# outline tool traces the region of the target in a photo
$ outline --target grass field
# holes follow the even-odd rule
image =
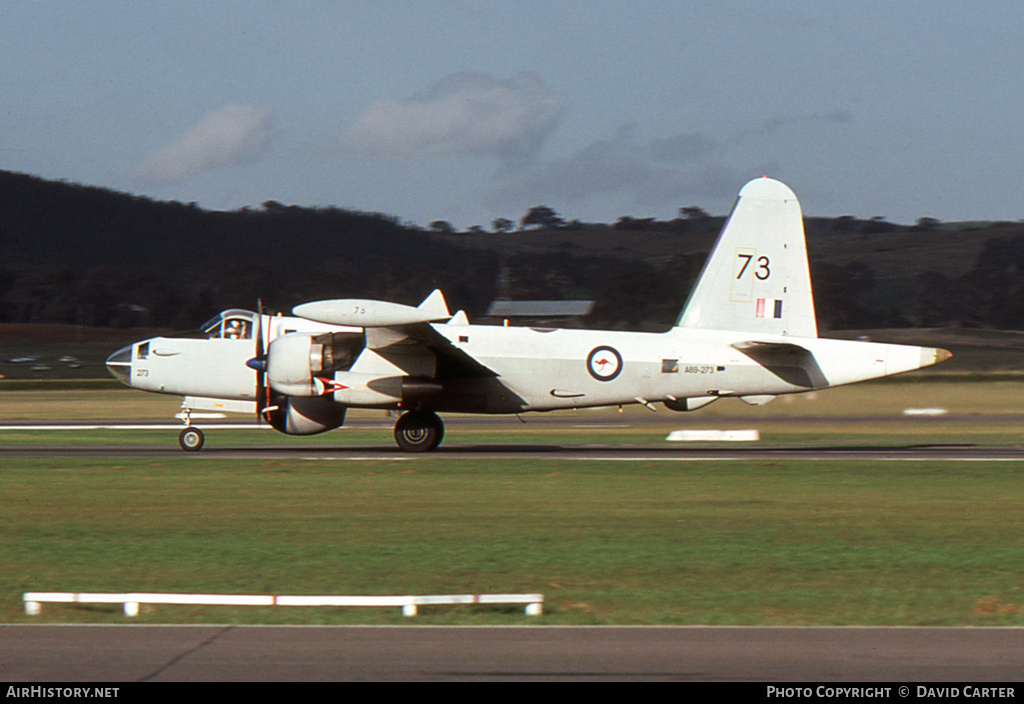
[[[25,591],[168,591],[229,593],[348,594],[539,592],[546,594],[544,623],[599,624],[838,624],[991,625],[1024,624],[1023,545],[1020,467],[1003,463],[726,462],[706,463],[489,460],[484,467],[470,460],[320,462],[218,460],[186,457],[160,460],[18,459],[5,463],[0,577],[3,621],[26,621],[19,596]],[[139,622],[393,623],[404,621],[397,610],[309,609],[156,606],[145,608]],[[419,623],[534,623],[517,608],[437,607],[422,610]],[[123,621],[119,608],[49,605],[35,621]]]
[[[112,455],[106,458],[3,459],[0,523],[0,620],[7,622],[128,622],[117,606],[45,605],[41,616],[25,617],[20,595],[27,591],[145,591],[301,594],[358,594],[540,592],[546,596],[544,617],[525,617],[520,607],[423,607],[416,623],[521,624],[1024,625],[1024,477],[1018,463],[811,461],[696,462],[422,458],[394,460],[217,459],[206,454],[134,459]],[[445,443],[663,446],[666,429],[690,427],[758,427],[767,443],[1018,443],[1020,382],[956,383],[941,382],[866,384],[751,408],[727,399],[695,414],[658,413],[656,423],[645,409],[577,413],[579,427],[543,424],[544,416],[526,416],[527,423],[452,425]],[[171,417],[179,401],[110,388],[101,390],[6,391],[0,394],[0,416],[6,419]],[[410,623],[395,609],[260,608],[151,606],[130,622]],[[381,428],[347,429],[312,438],[289,438],[267,430],[209,430],[208,444],[375,444],[391,447],[390,432],[381,413]],[[37,433],[0,431],[0,444],[175,444],[175,431]],[[963,414],[954,419],[913,420],[901,414],[906,407],[945,407]]]

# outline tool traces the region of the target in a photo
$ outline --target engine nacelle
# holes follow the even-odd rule
[[[337,372],[332,380],[327,381],[327,392],[333,391],[334,401],[352,406],[396,407],[401,401],[407,403],[425,400],[442,389],[442,385],[433,379],[423,379],[407,376],[389,376],[352,372]]]
[[[327,431],[342,426],[345,419],[346,407],[335,402],[329,398],[279,397],[276,403],[266,409],[264,417],[274,429],[286,434],[295,435],[311,435]]]
[[[443,386],[432,378],[423,378],[397,374],[385,374],[348,371],[366,345],[363,333],[328,333],[318,334],[292,333],[277,338],[269,345],[266,367],[268,384],[276,396],[293,400],[322,398],[327,401],[346,406],[381,407],[396,407],[403,402],[421,401],[439,391]]]
[[[290,333],[277,338],[268,346],[266,370],[269,386],[273,391],[287,396],[310,397],[320,396],[326,391],[318,376],[332,377],[335,371],[349,369],[365,345],[363,333],[326,333],[320,334]]]
[[[402,376],[383,376],[379,375],[353,372],[337,372],[331,384],[333,391],[333,397],[336,402],[357,406],[388,406],[397,405],[402,399]]]

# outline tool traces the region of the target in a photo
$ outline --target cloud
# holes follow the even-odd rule
[[[828,122],[839,124],[845,124],[851,122],[853,119],[853,114],[849,111],[835,109],[819,117]]]
[[[246,104],[228,104],[210,113],[185,133],[138,165],[133,172],[135,177],[147,183],[158,185],[178,183],[216,168],[252,161],[263,154],[271,137],[270,124],[273,110],[265,106]]]
[[[815,123],[824,123],[832,125],[845,125],[852,122],[854,117],[850,111],[835,109],[826,113],[817,114],[778,115],[762,120],[756,130],[741,133],[740,137],[745,139],[751,137],[760,139],[776,135],[787,129],[803,127]]]
[[[519,198],[546,198],[558,201],[580,201],[590,197],[615,193],[648,183],[657,177],[658,170],[637,153],[632,144],[632,126],[624,126],[613,139],[597,141],[568,156],[548,161],[526,171],[514,175],[506,185],[507,192]]]
[[[510,165],[528,163],[535,159],[547,136],[553,131],[563,111],[564,101],[547,87],[536,74],[527,72],[504,81],[483,73],[456,73],[443,78],[424,93],[407,98],[382,100],[373,104],[355,120],[344,135],[345,143],[355,151],[366,155],[416,157],[478,155],[493,156]]]
[[[704,159],[712,155],[717,149],[715,142],[707,136],[695,133],[688,133],[651,141],[649,149],[650,155],[653,160],[680,164],[685,164]]]
[[[499,174],[489,201],[492,207],[509,208],[534,203],[545,203],[558,207],[614,203],[640,209],[678,207],[709,199],[720,199],[722,193],[732,193],[736,186],[752,175],[777,171],[778,162],[759,156],[753,163],[746,147],[751,142],[764,143],[766,138],[796,127],[817,123],[840,129],[855,120],[849,111],[836,109],[825,113],[776,116],[741,132],[714,137],[702,132],[686,132],[646,140],[638,138],[635,125],[623,125],[611,139],[595,141],[572,154],[532,164],[525,168]]]
[[[624,125],[613,138],[594,142],[568,156],[547,161],[509,175],[500,183],[493,199],[495,206],[537,202],[580,204],[592,199],[622,198],[639,208],[688,205],[688,199],[716,194],[725,183],[731,190],[737,177],[733,170],[715,163],[710,159],[719,149],[711,138],[698,134],[683,134],[642,143],[637,141],[633,125]]]

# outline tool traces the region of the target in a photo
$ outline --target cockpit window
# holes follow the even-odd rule
[[[251,339],[250,331],[251,321],[238,318],[230,318],[225,321],[224,330],[224,337],[230,339]]]
[[[201,327],[206,339],[252,339],[253,327],[253,314],[245,311],[228,311],[210,320]]]
[[[220,337],[222,318],[221,316],[216,316],[202,324],[199,329],[208,337],[212,338],[215,337]]]

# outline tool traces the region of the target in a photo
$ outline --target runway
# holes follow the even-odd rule
[[[949,682],[970,683],[1019,681],[1024,665],[1024,629],[876,628],[544,627],[289,627],[227,626],[0,626],[0,677],[9,682],[276,681],[603,681],[828,682]]]
[[[137,445],[41,444],[0,446],[0,458],[107,457],[145,458],[188,457],[197,459],[286,459],[312,461],[359,461],[364,460],[414,462],[441,458],[453,461],[467,460],[524,459],[542,461],[565,460],[603,462],[696,462],[785,460],[789,461],[964,462],[1024,462],[1024,446],[987,446],[955,443],[928,445],[870,445],[846,444],[738,447],[712,446],[670,446],[662,447],[619,445],[506,444],[450,444],[429,453],[404,453],[385,441],[378,444],[329,445],[317,444],[298,445],[286,439],[281,445],[253,446],[234,444],[219,446],[209,441],[204,449],[196,453],[184,453],[171,436],[165,445]]]
[[[928,444],[906,443],[868,444],[829,437],[827,442],[793,443],[703,443],[617,444],[595,442],[595,434],[581,433],[579,442],[516,442],[517,421],[504,417],[446,418],[451,431],[444,444],[432,453],[401,453],[390,439],[391,418],[354,419],[346,428],[383,430],[380,443],[346,442],[345,429],[313,439],[274,435],[281,441],[269,444],[238,442],[237,435],[230,441],[220,442],[215,431],[248,429],[257,434],[271,431],[251,420],[207,421],[198,425],[208,432],[206,447],[188,457],[228,459],[300,459],[312,461],[347,461],[362,460],[413,461],[432,458],[455,460],[518,459],[634,462],[643,461],[689,462],[771,460],[836,461],[842,460],[972,462],[986,461],[1011,462],[1024,461],[1024,445],[987,445],[955,441]],[[126,436],[136,430],[167,431],[165,444],[98,444],[94,442],[18,443],[0,445],[0,457],[169,457],[186,455],[175,442],[182,425],[163,421],[132,421],[120,419],[101,421],[59,421],[45,424],[33,421],[17,421],[0,424],[0,443],[5,431],[123,430]],[[530,427],[619,431],[633,426],[665,422],[642,414],[621,422],[607,419],[583,424],[578,417],[548,416],[531,420]],[[472,443],[470,434],[459,436],[460,427],[507,425],[508,443]],[[920,424],[933,428],[938,424],[963,421],[954,416],[940,419],[900,419],[900,423]],[[773,424],[814,424],[816,417],[773,419]],[[971,420],[976,423],[1024,422],[1024,417],[999,417]],[[872,419],[850,418],[846,422],[866,422]],[[844,422],[832,417],[829,422]]]

